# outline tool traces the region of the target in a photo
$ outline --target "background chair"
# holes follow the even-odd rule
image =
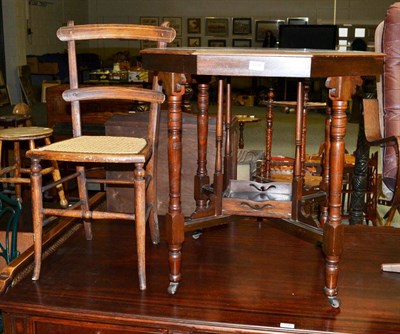
[[[382,219],[384,224],[388,225],[392,224],[396,211],[400,213],[400,156],[399,154],[400,142],[400,44],[398,38],[400,34],[400,2],[392,4],[388,9],[385,20],[378,25],[375,34],[375,49],[386,54],[383,74],[377,83],[377,99],[364,99],[363,103],[364,111],[364,117],[365,135],[368,142],[371,146],[383,146],[382,154],[383,158],[382,165],[382,196],[379,200],[379,204],[389,206],[389,209]]]
[[[78,73],[76,53],[76,41],[104,39],[129,40],[144,40],[157,42],[158,47],[164,47],[175,38],[175,30],[168,27],[167,23],[160,26],[152,26],[125,24],[74,25],[71,20],[68,25],[59,29],[56,34],[60,40],[68,42],[69,71],[70,89],[63,92],[63,98],[67,101],[71,102],[73,137],[41,148],[28,151],[26,156],[31,157],[32,202],[34,233],[34,267],[33,280],[39,279],[41,265],[44,216],[62,216],[79,218],[83,220],[86,238],[92,239],[91,221],[95,219],[120,219],[135,220],[136,225],[139,283],[140,290],[146,289],[145,265],[145,225],[148,217],[153,244],[159,242],[157,213],[155,171],[158,140],[158,128],[160,105],[165,98],[158,83],[157,73],[154,76],[152,89],[148,89],[122,85],[106,86],[78,87]],[[147,136],[142,138],[132,137],[98,136],[82,136],[80,116],[80,102],[90,100],[105,100],[104,99],[141,101],[151,103]],[[64,177],[60,182],[75,179],[78,187],[79,201],[67,209],[44,208],[42,198],[43,189],[39,163],[42,159],[76,163],[76,172]],[[87,183],[108,184],[130,184],[135,190],[132,200],[132,213],[122,213],[92,210],[89,206]],[[99,178],[87,179],[85,167],[87,163],[103,166],[107,164],[125,164],[125,169],[134,167],[134,178],[126,181]]]

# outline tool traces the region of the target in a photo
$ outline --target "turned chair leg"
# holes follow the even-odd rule
[[[145,206],[146,195],[145,172],[143,168],[143,163],[139,163],[135,165],[134,177],[135,197],[135,213],[137,248],[138,264],[138,268],[139,286],[140,290],[145,290],[146,288],[145,256],[145,240],[146,218],[146,204]]]
[[[79,173],[79,175],[77,179],[78,184],[77,185],[78,187],[79,197],[81,204],[81,208],[83,212],[88,212],[89,210],[88,194],[86,180],[86,175],[85,168],[82,166],[77,166],[76,168]],[[93,240],[92,225],[91,220],[87,219],[89,218],[84,218],[83,221],[84,228],[85,232],[85,236],[87,240]]]
[[[32,207],[33,233],[34,231],[34,268],[33,273],[32,280],[38,280],[40,275],[42,255],[43,214],[42,213],[42,190],[41,192],[42,184],[42,178],[40,162],[38,159],[31,159],[31,185]]]

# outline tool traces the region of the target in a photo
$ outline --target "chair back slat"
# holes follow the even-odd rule
[[[71,89],[64,91],[62,95],[65,101],[70,102],[74,101],[95,100],[111,99],[132,100],[139,100],[143,102],[158,103],[162,103],[165,99],[165,95],[161,92],[159,92],[147,89],[125,87],[107,86],[93,86],[91,87],[84,87],[76,89]]]
[[[163,26],[153,26],[129,24],[90,24],[88,25],[70,25],[59,28],[57,32],[58,38],[62,41],[80,40],[105,39],[143,40],[169,43],[173,41],[176,35],[175,29]]]

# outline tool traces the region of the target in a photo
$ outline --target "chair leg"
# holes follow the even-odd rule
[[[159,225],[158,221],[157,198],[157,181],[155,177],[154,167],[155,161],[154,156],[151,161],[148,163],[147,167],[150,171],[152,178],[149,183],[146,192],[146,202],[150,207],[149,220],[149,224],[151,239],[153,244],[159,244],[160,240]]]
[[[160,243],[159,224],[158,219],[158,215],[157,211],[154,206],[154,203],[150,211],[149,219],[149,223],[151,238],[153,244],[155,245]]]
[[[81,207],[84,212],[90,211],[89,210],[89,205],[87,188],[86,181],[86,177],[85,168],[82,166],[77,166],[76,168],[79,173],[79,175],[77,178],[79,197],[79,198],[81,202]],[[93,236],[92,231],[92,225],[90,220],[84,219],[83,224],[84,224],[85,236],[87,240],[92,240]]]
[[[33,158],[31,161],[31,185],[32,207],[33,233],[34,231],[34,268],[33,273],[32,280],[38,280],[40,275],[42,255],[42,230],[43,226],[42,201],[42,179],[40,161],[41,160]]]
[[[68,202],[65,195],[64,188],[62,184],[56,186],[57,192],[59,197],[60,205],[63,208],[67,208],[68,204]],[[52,161],[53,170],[52,175],[54,181],[57,181],[61,179],[61,177],[57,161]],[[51,144],[51,142],[49,138],[45,138],[45,142],[47,146]]]
[[[399,207],[395,206],[392,206],[386,214],[385,213],[384,219],[386,220],[385,225],[386,226],[391,226],[395,215],[397,213],[395,212],[399,210]]]
[[[146,196],[145,173],[143,167],[143,163],[139,163],[135,165],[134,177],[135,197],[135,205],[136,227],[137,250],[138,262],[138,268],[139,286],[140,290],[145,290],[146,288],[145,256],[145,240],[146,218],[146,204],[145,206]]]

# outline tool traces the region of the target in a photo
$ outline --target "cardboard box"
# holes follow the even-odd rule
[[[45,62],[41,63],[39,61],[38,65],[38,69],[37,73],[42,74],[44,74],[57,75],[59,71],[58,64],[58,63],[49,62]]]
[[[38,63],[39,65],[38,58],[35,56],[27,56],[27,65],[29,65],[31,73],[37,73],[38,71]]]

